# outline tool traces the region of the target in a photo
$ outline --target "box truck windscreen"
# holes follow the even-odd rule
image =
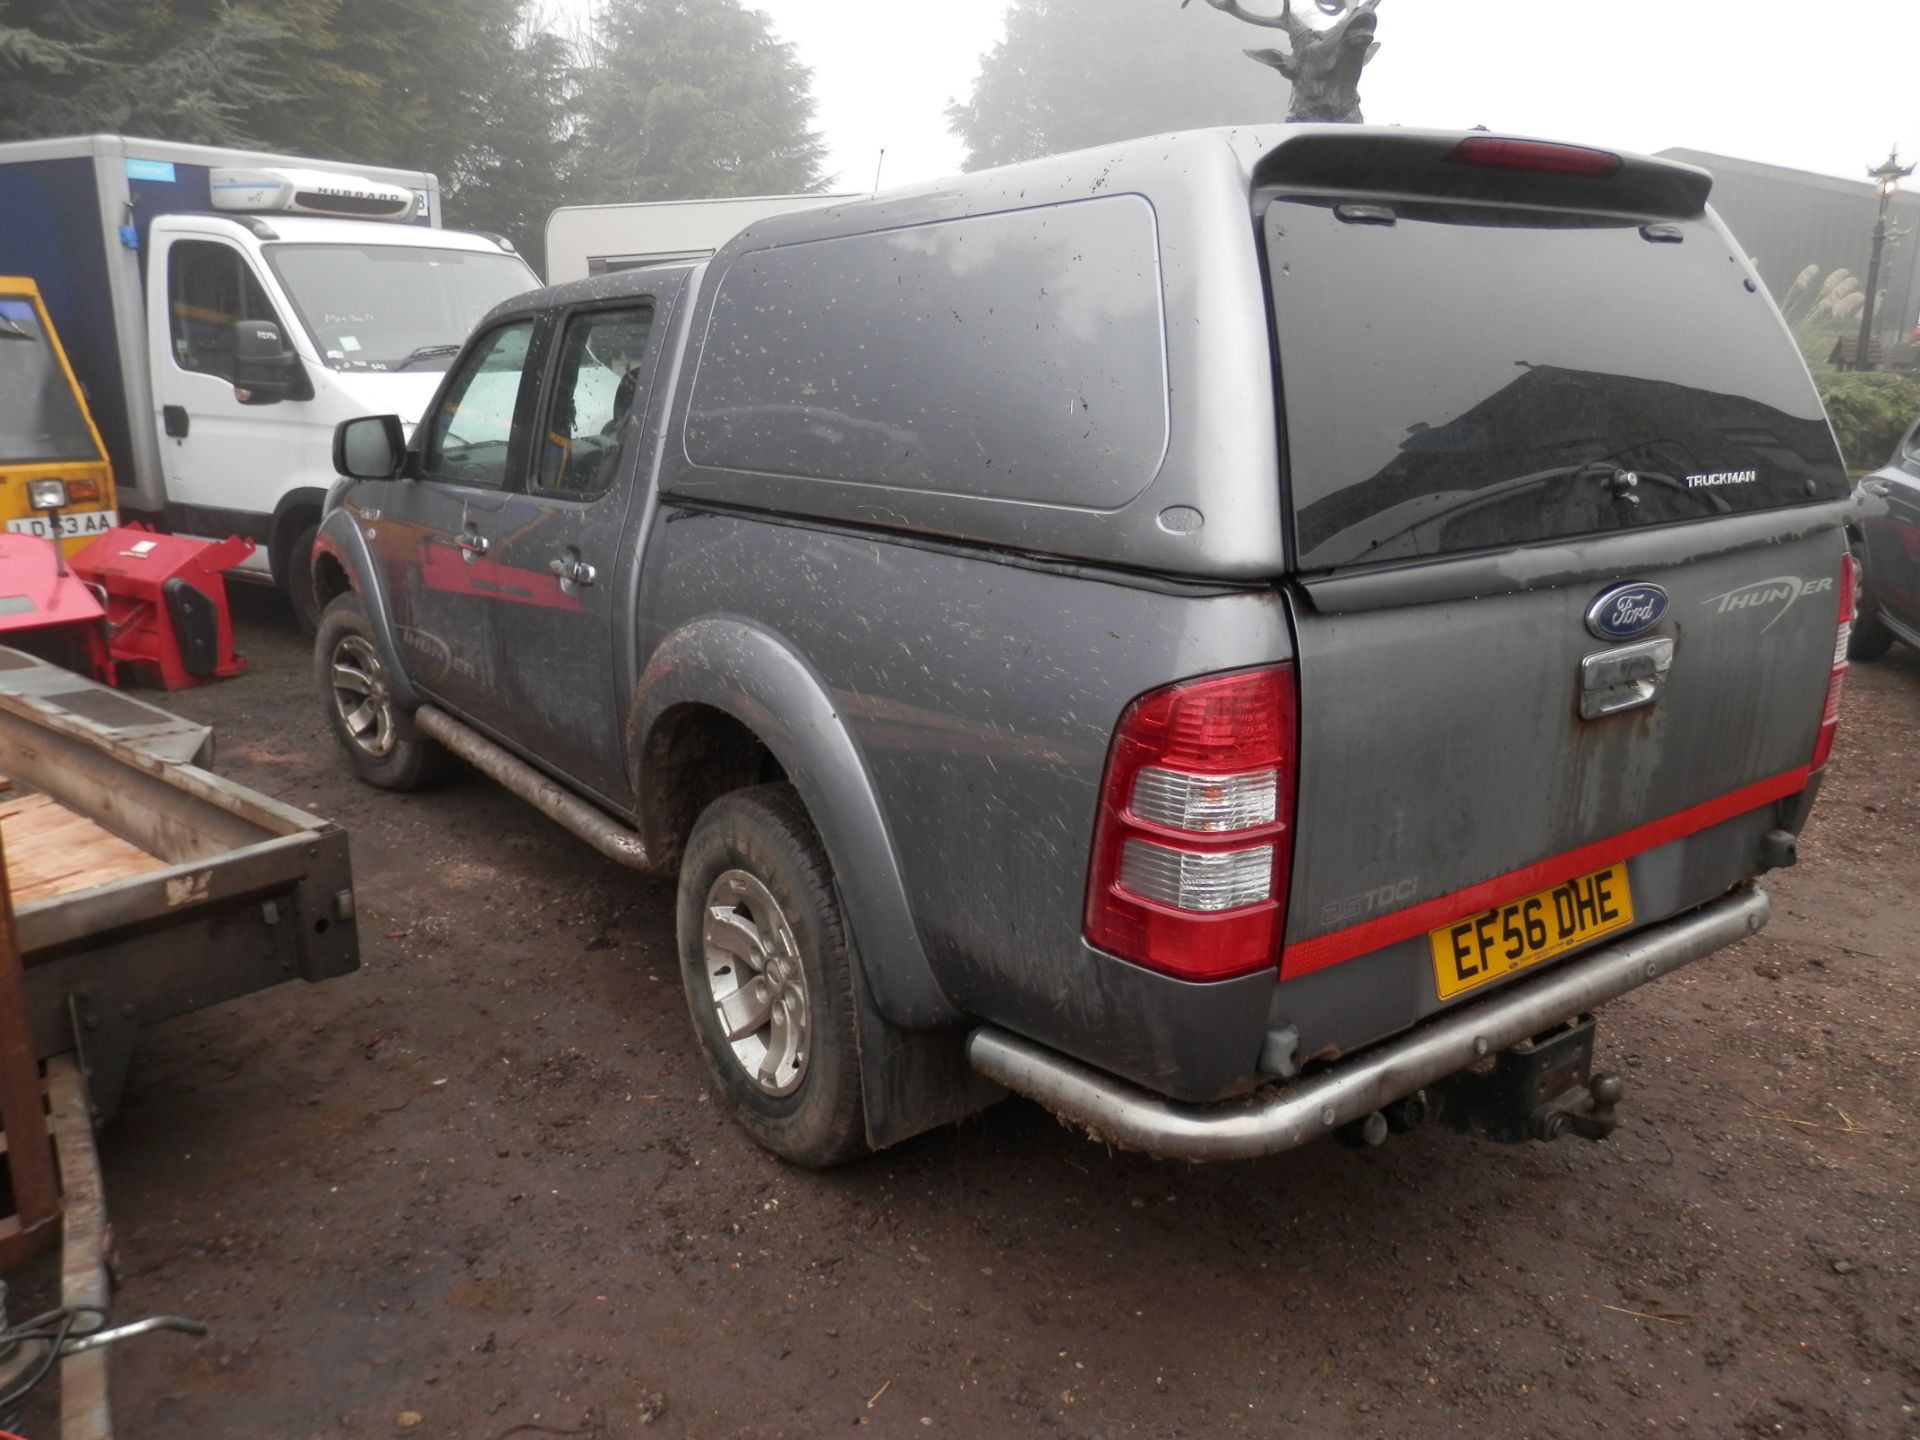
[[[341,370],[445,370],[474,325],[498,302],[537,287],[539,282],[516,255],[396,245],[280,244],[266,246],[266,254],[326,366]]]
[[[47,339],[33,303],[25,298],[0,297],[0,465],[98,459],[98,452],[73,390]]]

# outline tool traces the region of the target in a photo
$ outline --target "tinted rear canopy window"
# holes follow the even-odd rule
[[[691,461],[709,467],[1097,509],[1119,507],[1142,492],[1160,469],[1168,438],[1164,329],[1155,217],[1144,199],[1124,195],[747,252],[734,259],[721,278],[690,401],[686,445]]]
[[[1268,207],[1265,226],[1283,376],[1289,473],[1300,567],[1314,569],[1537,542],[1845,496],[1848,480],[1805,368],[1767,300],[1706,221],[1662,222],[1451,203],[1343,204],[1337,200],[1281,198]]]

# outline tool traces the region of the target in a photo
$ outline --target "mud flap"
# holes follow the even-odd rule
[[[983,1077],[968,1064],[965,1051],[968,1029],[907,1030],[891,1023],[880,1013],[868,984],[864,957],[854,952],[852,970],[866,1137],[875,1152],[982,1110],[1006,1097],[1007,1089]]]

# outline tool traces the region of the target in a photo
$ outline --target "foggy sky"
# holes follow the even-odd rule
[[[1367,72],[1362,91],[1369,122],[1490,129],[1576,140],[1647,152],[1680,145],[1859,179],[1899,140],[1906,160],[1920,157],[1920,0],[1506,0],[1383,0],[1380,11],[1382,52]],[[1001,0],[753,0],[812,70],[834,190],[869,189],[879,148],[887,148],[884,183],[902,184],[957,171],[964,149],[946,130],[945,105],[969,92],[979,56],[1000,37]],[[1270,35],[1246,26],[1247,45],[1273,44]],[[1280,0],[1246,0],[1249,7],[1276,11]]]

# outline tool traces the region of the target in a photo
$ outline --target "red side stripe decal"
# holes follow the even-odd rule
[[[1529,865],[1484,882],[1348,928],[1286,946],[1280,969],[1283,980],[1296,978],[1416,936],[1691,835],[1804,789],[1812,769],[1802,766],[1623,833]]]

